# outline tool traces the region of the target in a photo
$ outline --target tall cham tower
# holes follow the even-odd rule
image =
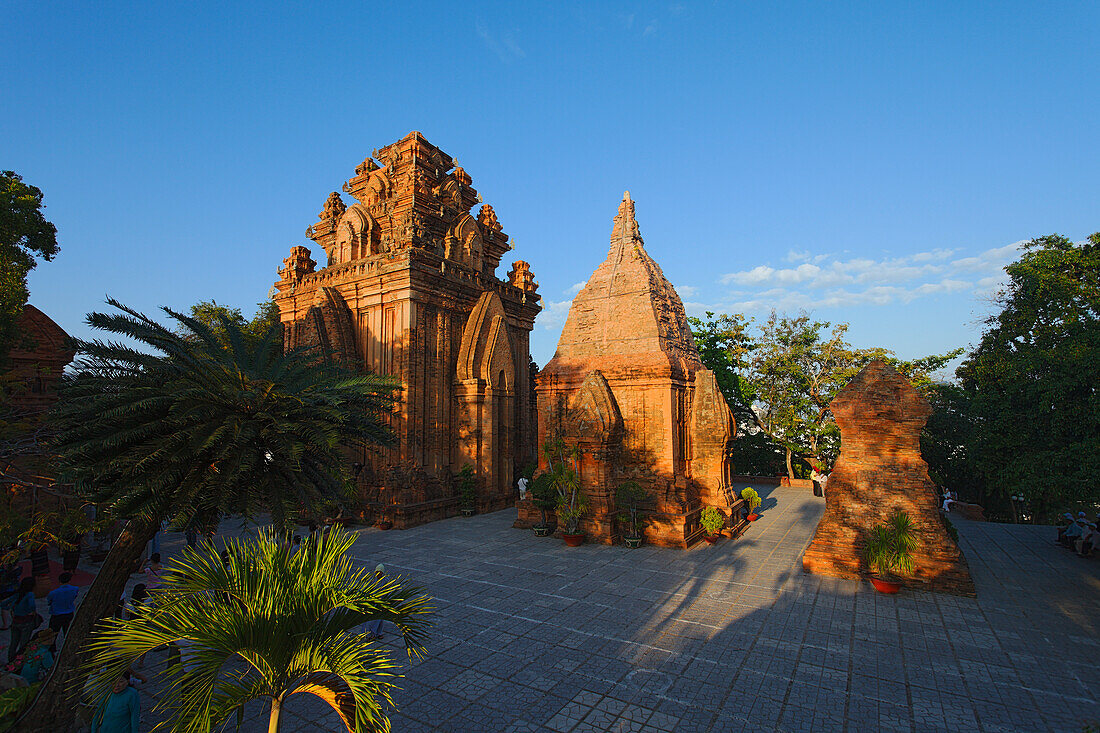
[[[389,418],[398,443],[391,449],[352,456],[367,519],[385,519],[402,528],[459,513],[452,478],[465,464],[474,467],[478,478],[478,508],[484,512],[513,505],[516,473],[535,458],[536,427],[530,377],[529,335],[539,308],[536,283],[526,262],[516,260],[505,281],[494,275],[502,257],[511,247],[492,207],[485,203],[475,215],[471,210],[481,200],[468,173],[416,131],[372,153],[342,187],[355,201],[349,207],[337,192],[331,193],[307,234],[325,253],[328,263],[319,270],[306,247],[292,247],[275,286],[287,347],[316,345],[367,370],[399,379],[402,390],[397,410]]]
[[[646,250],[635,217],[635,206],[627,191],[614,218],[609,254],[573,302],[554,357],[537,376],[539,444],[559,438],[581,449],[579,466],[582,489],[590,498],[590,509],[583,530],[593,539],[611,544],[620,536],[613,496],[622,483],[632,478],[648,490],[650,521],[644,533],[648,543],[685,548],[704,536],[698,522],[703,504],[731,511],[729,451],[736,432],[735,422],[711,372],[703,367],[680,298]],[[517,526],[528,526],[538,514],[527,502],[521,502]],[[544,456],[540,468],[547,469]]]

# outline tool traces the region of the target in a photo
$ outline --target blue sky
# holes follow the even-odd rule
[[[0,33],[9,63],[0,65],[0,168],[16,170],[45,193],[48,217],[58,226],[61,254],[32,273],[32,301],[73,334],[88,335],[81,319],[108,295],[145,310],[211,299],[249,311],[266,295],[290,246],[307,243],[302,232],[365,155],[415,129],[460,161],[515,242],[514,257],[529,260],[548,308],[536,324],[531,348],[540,365],[551,357],[572,295],[606,255],[612,219],[624,189],[631,190],[646,245],[695,315],[706,309],[765,317],[772,307],[850,323],[849,339],[857,346],[885,346],[908,358],[975,343],[1003,266],[1016,257],[1016,243],[1055,231],[1078,241],[1100,228],[1100,44],[1100,5],[1093,3],[757,3],[339,4],[64,4],[7,2],[0,7]]]

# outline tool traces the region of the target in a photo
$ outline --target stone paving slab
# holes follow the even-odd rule
[[[434,597],[436,610],[428,659],[407,663],[392,719],[394,731],[804,731],[1079,731],[1100,719],[1100,560],[1082,560],[1053,544],[1053,528],[955,521],[979,593],[976,600],[909,590],[892,597],[874,593],[869,584],[803,574],[800,559],[825,505],[803,489],[760,487],[765,511],[740,539],[681,550],[586,545],[575,548],[510,527],[515,511],[447,520],[404,531],[363,530],[353,552],[367,567],[383,561],[389,573],[404,574]],[[285,708],[283,731],[340,731],[338,719],[318,701],[298,695]],[[266,707],[251,706],[242,731],[266,731]],[[392,634],[381,642],[407,660]],[[143,692],[145,710],[151,708],[157,685]]]

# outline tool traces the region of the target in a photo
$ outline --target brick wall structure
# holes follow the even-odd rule
[[[573,301],[555,355],[536,378],[539,444],[559,438],[580,448],[579,470],[582,490],[590,500],[590,511],[581,526],[590,539],[606,543],[616,542],[621,532],[614,503],[615,489],[630,478],[648,489],[646,543],[684,548],[703,537],[697,521],[703,505],[716,505],[728,514],[734,509],[730,495],[730,448],[736,433],[735,422],[711,372],[703,368],[679,296],[645,248],[635,217],[635,205],[627,192],[614,219],[609,254]],[[520,502],[516,527],[528,527],[539,520],[539,513],[528,500]],[[540,457],[540,470],[547,469],[545,457]]]
[[[918,541],[913,580],[927,589],[963,595],[974,595],[974,588],[964,556],[946,530],[935,486],[929,477],[920,449],[920,434],[932,408],[903,375],[882,361],[874,361],[864,368],[837,395],[829,406],[841,431],[841,452],[826,486],[826,511],[802,560],[805,571],[845,578],[861,578],[869,571],[861,557],[866,533],[898,509],[905,511],[912,520]]]
[[[474,466],[478,480],[478,509],[486,512],[514,505],[517,473],[535,458],[536,431],[531,384],[529,334],[540,309],[537,285],[526,262],[516,261],[504,281],[494,275],[502,257],[512,248],[491,205],[485,204],[475,214],[470,210],[481,201],[468,173],[416,131],[365,158],[342,188],[355,200],[349,207],[337,192],[330,193],[317,220],[305,233],[326,253],[327,264],[318,270],[308,247],[292,247],[275,286],[287,347],[318,345],[374,373],[395,377],[401,384],[400,405],[388,418],[398,441],[393,448],[348,457],[362,466],[358,478],[365,519],[391,520],[398,529],[454,515],[460,511],[452,477],[466,464]]]

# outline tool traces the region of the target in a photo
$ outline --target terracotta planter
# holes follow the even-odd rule
[[[759,517],[760,516],[756,513],[751,513],[747,515],[746,519],[751,522],[756,521]]]
[[[563,533],[562,537],[567,546],[574,547],[579,546],[584,542],[585,534],[569,534]]]
[[[633,549],[637,549],[640,545],[642,541],[642,537],[624,537],[624,542],[628,548]]]
[[[381,530],[388,530],[392,529],[393,525],[392,521],[380,521],[375,525]]]
[[[549,526],[534,525],[532,528],[535,535],[539,537],[545,537],[551,534],[553,528]]]
[[[470,517],[474,515],[476,510],[471,508],[464,508],[461,510],[464,517]]]
[[[872,576],[871,582],[877,591],[886,594],[895,594],[899,592],[902,586],[900,582],[887,581]]]
[[[712,535],[706,535],[704,538],[708,544],[714,544],[720,538],[721,534],[720,533],[716,533]]]

